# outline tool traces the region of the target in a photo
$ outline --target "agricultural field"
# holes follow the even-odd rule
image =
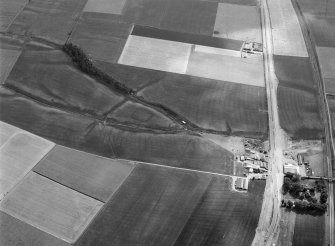
[[[277,91],[280,122],[282,128],[287,132],[289,136],[295,139],[309,139],[322,138],[324,129],[321,119],[318,97],[318,90],[316,82],[314,81],[311,67],[309,59],[304,57],[274,56],[275,72],[279,82]]]
[[[46,246],[44,245],[57,246],[69,246],[71,245],[62,240],[53,236],[34,227],[28,224],[5,213],[0,211],[0,225],[1,245],[21,246],[23,245]]]
[[[316,216],[301,214],[296,214],[296,219],[293,239],[292,244],[293,245],[303,245],[316,246],[323,245],[324,241],[325,221],[325,217],[323,216]]]
[[[260,211],[264,186],[264,181],[252,181],[249,192],[244,194],[231,191],[231,178],[214,176],[185,171],[179,171],[172,169],[138,164],[134,170],[116,194],[106,205],[105,209],[95,219],[91,225],[75,245],[112,245],[131,245],[136,243],[143,245],[202,245],[207,244],[212,245],[223,244],[228,242],[234,245],[247,245],[252,240]],[[129,230],[133,233],[123,233]]]
[[[229,134],[258,137],[264,137],[267,133],[267,109],[265,93],[265,89],[260,87],[220,81],[196,78],[191,76],[182,76],[170,74],[169,76],[156,83],[141,90],[139,94],[149,101],[163,105],[184,116],[190,121],[204,128],[209,129],[218,130]]]
[[[101,201],[105,202],[117,189],[132,171],[133,167],[132,165],[126,162],[122,162],[108,159],[71,149],[58,145],[53,149],[34,167],[33,171],[59,183],[65,186],[80,192]]]
[[[0,0],[0,7],[4,5],[5,11],[0,11],[1,34],[0,39],[0,101],[1,105],[0,124],[0,155],[5,157],[6,163],[0,166],[0,173],[12,179],[1,192],[0,211],[0,241],[10,245],[62,246],[71,245],[215,245],[251,245],[259,222],[265,186],[265,180],[250,180],[248,190],[239,190],[235,186],[236,176],[242,176],[242,165],[236,166],[237,156],[245,153],[245,137],[262,142],[268,139],[268,112],[262,54],[243,55],[244,41],[263,43],[259,5],[256,0],[218,0],[204,1],[176,0],[13,0],[10,5]]]
[[[261,25],[260,18],[260,13],[258,7],[250,6],[246,6],[234,4],[219,3],[217,11],[216,19],[214,27],[214,31],[219,33],[218,34],[214,33],[214,36],[223,38],[227,38],[237,40],[243,40],[255,42],[262,43]]]
[[[61,185],[35,173],[31,172],[0,202],[0,210],[16,218],[65,241],[72,244],[78,238],[95,214],[98,212],[102,205],[102,203]]]
[[[1,182],[0,191],[0,199],[2,199],[37,163],[39,161],[54,147],[53,143],[34,135],[20,130],[2,122],[1,121],[0,130],[6,132],[1,134],[1,140],[2,144],[0,147],[0,154],[1,158],[0,167],[0,178]]]
[[[60,0],[54,1],[50,0],[46,1],[42,0],[37,0],[35,1],[31,1],[26,6],[14,20],[12,24],[8,27],[8,32],[21,35],[33,36],[49,40],[56,43],[63,44],[67,40],[68,34],[72,29],[76,18],[81,12],[84,7],[85,1],[79,0],[70,1],[64,0]]]
[[[12,23],[15,18],[17,14],[19,14],[28,2],[28,0],[10,0],[12,1],[1,0],[0,3],[0,31],[2,32],[7,30],[8,26]]]
[[[1,66],[0,73],[0,84],[3,84],[7,78],[11,71],[20,54],[21,54],[21,50],[22,42],[19,40],[14,39],[5,37],[5,36],[0,35],[0,56],[1,54],[0,61],[0,68]]]
[[[274,50],[274,55],[293,56],[304,57],[308,57],[308,55],[304,39],[297,16],[290,0],[285,0],[279,1],[275,0],[271,0],[268,2],[271,20],[273,40]]]

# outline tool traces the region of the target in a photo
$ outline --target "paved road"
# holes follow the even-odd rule
[[[283,131],[280,127],[279,120],[277,97],[277,89],[278,81],[274,73],[273,52],[272,33],[271,24],[267,0],[262,0],[261,5],[262,30],[263,34],[265,79],[266,84],[268,104],[269,126],[270,151],[269,160],[269,174],[265,190],[263,204],[258,226],[252,246],[265,245],[273,245],[277,240],[279,232],[280,212],[281,190],[283,179],[283,151],[285,144],[285,135]]]

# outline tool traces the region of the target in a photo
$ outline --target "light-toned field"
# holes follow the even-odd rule
[[[18,58],[21,53],[21,51],[17,50],[13,50],[1,49],[0,47],[0,84],[3,84],[7,78],[12,69]]]
[[[276,55],[299,56],[304,57],[308,57],[308,55],[299,22],[294,9],[290,0],[284,0],[280,1],[276,0],[269,0],[268,3],[270,12],[270,16],[271,20],[274,49],[274,54]]]
[[[1,159],[0,166],[0,199],[4,196],[39,162],[50,150],[54,145],[53,143],[44,139],[38,137],[34,135],[23,132],[18,132],[8,138],[7,134],[7,140],[0,148],[0,155]],[[11,127],[4,125],[7,129]],[[12,129],[9,131],[16,131]],[[3,128],[1,126],[1,131]]]
[[[219,3],[218,5],[216,18],[214,27],[214,31],[218,31],[219,33],[213,35],[217,37],[233,39],[245,41],[251,41],[255,42],[262,43],[261,25],[260,18],[260,14],[257,7],[251,6],[245,6],[234,4]]]
[[[6,30],[10,24],[14,19],[17,14],[22,10],[28,1],[29,0],[0,0],[0,31],[6,31]]]
[[[257,56],[250,58],[242,58],[222,55],[212,54],[200,52],[192,52],[188,63],[187,72],[190,75],[231,82],[264,87],[264,79],[263,60],[263,56]]]
[[[7,141],[10,137],[16,133],[20,132],[24,132],[21,129],[6,123],[2,121],[0,121],[0,147],[7,142]]]
[[[88,1],[85,6],[83,11],[86,12],[94,12],[112,14],[121,14],[124,6],[126,2],[126,0],[88,0]]]
[[[237,57],[241,57],[241,51],[240,51],[225,49],[218,48],[206,46],[200,45],[195,45],[194,48],[194,52],[200,52],[204,53],[215,54],[229,56]]]
[[[74,243],[94,216],[100,209],[103,203],[70,189],[38,174],[31,172],[26,176],[24,180],[11,191],[2,201],[0,205],[0,210],[33,226],[50,234],[60,238],[69,243]]]
[[[192,45],[190,44],[163,40],[129,35],[127,42],[119,60],[119,63],[122,64],[134,66],[159,70],[170,72],[181,73],[186,73],[187,65]]]
[[[68,187],[104,202],[114,193],[130,173],[133,168],[132,164],[105,158],[87,153],[57,145],[53,150],[48,153],[48,154],[33,170],[38,173]]]
[[[331,47],[316,47],[318,58],[321,66],[321,70],[323,78],[328,79],[335,79],[335,48]]]

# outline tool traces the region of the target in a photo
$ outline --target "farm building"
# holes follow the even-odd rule
[[[284,166],[284,171],[285,175],[287,173],[299,174],[299,167],[295,165],[289,163],[285,163]]]
[[[248,190],[248,180],[244,178],[237,178],[235,182],[235,188],[238,189],[244,190]]]

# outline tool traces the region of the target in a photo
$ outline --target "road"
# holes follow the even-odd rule
[[[333,174],[332,165],[332,155],[335,156],[335,151],[333,135],[333,130],[330,112],[327,98],[325,86],[320,66],[318,59],[316,48],[316,44],[313,36],[310,30],[307,22],[300,7],[298,2],[295,0],[293,0],[292,3],[295,9],[300,23],[301,29],[303,33],[306,46],[310,59],[312,67],[314,78],[318,84],[320,97],[320,104],[322,108],[321,112],[322,114],[325,126],[326,145],[328,146],[327,153],[327,164],[328,178],[332,178]],[[329,245],[334,246],[335,235],[334,220],[334,199],[333,182],[329,182],[328,214],[329,220]]]
[[[267,245],[272,246],[277,240],[279,233],[279,224],[281,216],[280,208],[281,196],[281,189],[283,181],[283,151],[285,147],[285,135],[283,131],[280,127],[279,120],[277,97],[277,91],[278,81],[274,71],[272,33],[271,24],[267,0],[261,0],[261,12],[264,53],[264,67],[268,104],[269,126],[270,153],[269,156],[269,174],[266,185],[263,204],[258,226],[252,246]]]

